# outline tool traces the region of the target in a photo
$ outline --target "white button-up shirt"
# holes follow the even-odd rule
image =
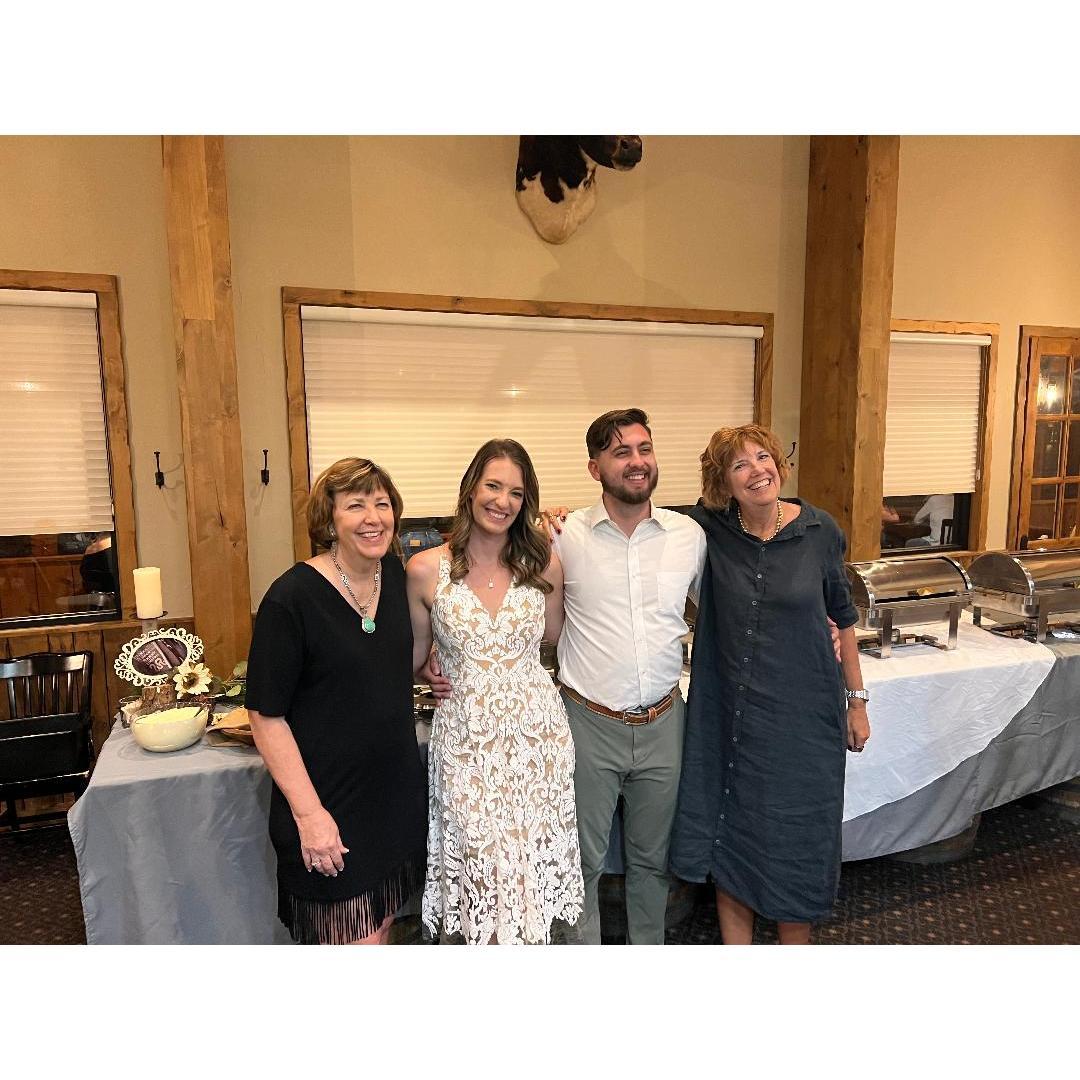
[[[699,525],[684,514],[655,507],[628,538],[610,518],[602,500],[591,508],[572,512],[553,544],[564,568],[565,623],[558,646],[560,680],[586,698],[613,710],[629,710],[655,704],[679,682],[682,670],[682,636],[689,630],[683,616],[687,596],[697,602],[706,554],[705,534]]]

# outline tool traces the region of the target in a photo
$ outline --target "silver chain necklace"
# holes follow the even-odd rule
[[[345,589],[362,616],[362,631],[371,635],[377,628],[374,619],[368,616],[367,612],[377,595],[380,587],[381,577],[381,564],[377,563],[375,569],[373,591],[364,605],[360,603],[352,589],[349,580],[336,558],[337,542],[335,541],[329,552],[331,560],[338,574]]]
[[[781,500],[777,499],[777,523],[770,537],[764,538],[764,542],[768,542],[776,537],[781,529],[783,522],[783,513]],[[737,515],[740,526],[744,532],[753,535],[746,525],[741,514],[741,508],[737,505]]]

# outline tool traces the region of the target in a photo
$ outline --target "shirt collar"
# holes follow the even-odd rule
[[[586,511],[587,523],[592,530],[605,521],[612,521],[602,498]],[[650,501],[650,515],[644,521],[650,520],[666,531],[667,527],[663,520],[657,515],[657,507]]]

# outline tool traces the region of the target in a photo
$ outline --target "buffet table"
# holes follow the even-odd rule
[[[897,797],[859,814],[848,813],[847,801],[843,829],[843,860],[864,859],[911,849],[954,836],[966,830],[976,814],[1080,775],[1080,643],[1048,639],[1046,646],[1025,643],[1030,650],[1046,649],[1054,663],[1028,700],[1011,717],[982,691],[984,717],[992,721],[976,727],[963,721],[963,715],[926,721],[917,710],[904,714],[897,730],[891,727],[895,712],[879,708],[871,712],[873,735],[863,755],[849,755],[847,780],[857,797],[876,786],[863,770],[896,785]],[[895,745],[921,728],[930,760],[937,761],[936,776],[923,786],[912,788],[900,754],[892,776],[884,777],[885,768],[880,762],[882,744]],[[870,686],[874,662],[864,660],[863,669]],[[943,719],[949,721],[941,735],[927,736],[926,729],[937,730]],[[878,751],[878,764],[870,754],[871,747]],[[958,759],[950,769],[944,766],[954,758]]]
[[[67,816],[76,855],[88,944],[265,944],[289,942],[288,934],[276,917],[276,860],[266,828],[272,782],[256,749],[244,746],[211,746],[205,739],[184,750],[155,754],[138,747],[131,733],[117,722],[100,752],[90,783]]]
[[[864,678],[871,691],[872,739],[863,755],[848,755],[843,846],[844,860],[861,859],[913,848],[963,832],[975,813],[1080,775],[1080,643],[1053,642],[1046,646],[994,636],[965,622],[960,628],[960,648],[948,653],[924,645],[895,651],[889,660],[863,657]],[[212,746],[203,741],[181,751],[158,755],[142,750],[118,722],[102,749],[88,788],[69,813],[89,943],[268,943],[289,941],[276,916],[275,857],[266,832],[271,780],[256,750],[241,746]],[[622,873],[617,823],[605,871]],[[423,745],[431,728],[418,722],[417,737]]]

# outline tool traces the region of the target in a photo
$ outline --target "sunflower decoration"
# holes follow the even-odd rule
[[[204,664],[184,661],[175,671],[172,677],[176,690],[177,699],[209,693],[214,678],[210,670]]]
[[[169,676],[164,683],[143,688],[138,704],[132,705],[128,722],[136,716],[173,708],[180,704],[197,705],[210,710],[217,704],[240,707],[244,704],[246,688],[246,662],[237,664],[227,680],[220,679],[203,663],[185,661],[169,672]]]

